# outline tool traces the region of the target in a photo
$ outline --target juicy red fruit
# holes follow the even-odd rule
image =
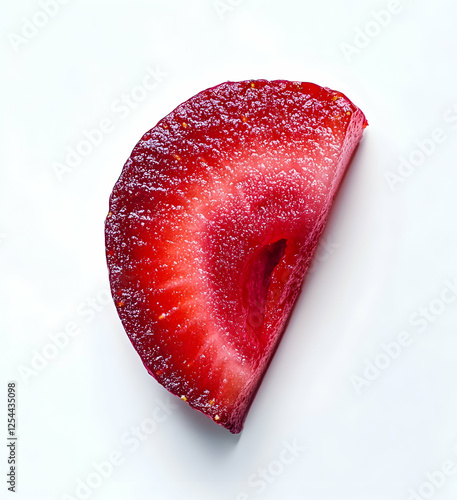
[[[341,93],[309,83],[258,80],[223,84],[204,91],[182,104],[144,135],[131,154],[113,191],[105,229],[108,266],[113,297],[124,328],[150,374],[171,392],[234,433],[241,431],[250,405],[281,336],[328,215],[334,196],[367,123],[362,112]]]

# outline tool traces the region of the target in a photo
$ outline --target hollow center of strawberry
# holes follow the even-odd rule
[[[282,239],[266,245],[262,247],[255,253],[245,276],[245,280],[242,289],[242,300],[243,306],[247,314],[246,319],[247,326],[257,333],[261,330],[264,322],[267,297],[273,271],[284,255],[286,247],[286,239]]]

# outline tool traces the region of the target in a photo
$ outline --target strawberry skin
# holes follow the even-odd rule
[[[110,210],[105,223],[106,253],[112,294],[123,326],[149,373],[167,389],[233,433],[241,432],[249,408],[285,327],[326,220],[335,194],[367,123],[362,111],[341,93],[309,83],[282,81],[251,80],[240,82],[228,82],[201,92],[179,106],[142,137],[127,161],[110,197]]]

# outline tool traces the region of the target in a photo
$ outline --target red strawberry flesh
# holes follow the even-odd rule
[[[124,328],[150,374],[171,392],[234,433],[240,432],[252,401],[281,336],[328,215],[334,196],[367,123],[362,112],[341,93],[309,83],[256,80],[241,82],[228,82],[202,92],[182,104],[144,135],[131,154],[112,193],[105,231],[108,264],[112,293]]]

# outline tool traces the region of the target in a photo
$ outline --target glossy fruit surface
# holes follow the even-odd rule
[[[147,369],[164,387],[234,433],[240,432],[250,405],[281,336],[328,215],[336,191],[367,123],[362,112],[341,93],[309,83],[254,80],[241,82],[228,82],[201,92],[179,106],[142,137],[126,163],[112,193],[105,229],[107,258],[113,298],[125,330]]]

